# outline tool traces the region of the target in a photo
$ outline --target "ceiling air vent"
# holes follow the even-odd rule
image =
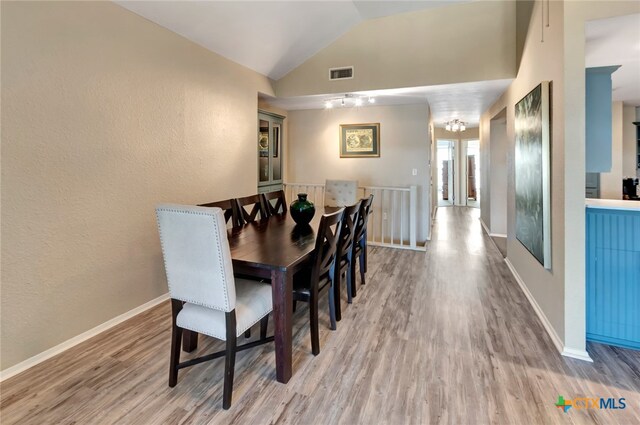
[[[348,67],[334,68],[329,69],[329,80],[335,80],[352,79],[354,70],[353,66]]]

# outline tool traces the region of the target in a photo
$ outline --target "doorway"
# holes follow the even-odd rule
[[[454,143],[450,140],[437,140],[437,182],[438,206],[449,206],[454,205],[455,195],[454,185],[455,181],[454,170]]]
[[[480,169],[479,171],[480,163],[479,159],[480,157],[480,149],[479,140],[468,140],[466,143],[466,178],[467,182],[466,189],[466,205],[470,207],[479,208],[480,206]]]
[[[506,108],[490,120],[489,155],[489,174],[491,189],[491,196],[489,202],[489,208],[490,216],[488,225],[492,235],[506,238],[507,232],[507,212],[508,172],[507,168],[508,142],[506,122]]]

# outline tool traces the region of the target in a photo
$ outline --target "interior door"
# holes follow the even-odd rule
[[[438,206],[445,206],[452,205],[455,197],[454,184],[454,166],[455,162],[454,157],[454,146],[452,141],[446,140],[437,140],[438,188]]]

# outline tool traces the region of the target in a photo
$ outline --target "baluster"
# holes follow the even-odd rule
[[[383,201],[384,203],[384,197],[383,190],[379,189],[380,201],[379,214],[380,228],[380,243],[384,243],[383,222],[383,210],[384,206]]]
[[[380,243],[381,238],[380,237],[380,229],[378,225],[377,224],[378,221],[382,220],[382,198],[380,195],[380,189],[376,189],[376,199],[378,203],[378,209],[376,210],[377,214],[376,213],[377,219],[375,223],[376,223],[375,229],[376,227],[376,234],[378,243]]]
[[[375,242],[376,240],[376,230],[377,226],[375,226],[375,221],[379,218],[380,214],[381,213],[377,213],[375,214],[374,215],[374,219],[371,223],[371,226],[368,226],[372,229],[373,239]],[[374,198],[379,204],[380,200],[379,195],[379,191],[375,188],[373,191],[375,195]]]
[[[404,192],[400,192],[400,245],[404,247],[404,235],[403,231],[404,227],[404,206],[405,192],[403,191]]]
[[[417,198],[417,186],[413,185],[410,188],[410,207],[409,205],[410,213],[410,225],[409,229],[410,233],[410,245],[414,250],[417,246]]]
[[[392,217],[390,223],[391,227],[390,228],[390,236],[391,240],[390,241],[392,245],[395,243],[394,237],[395,233],[395,228],[396,222],[395,217],[395,208],[396,196],[397,192],[395,190],[391,191],[391,215]]]
[[[384,229],[384,225],[385,219],[384,221],[385,207],[385,201],[384,203],[385,198],[385,194],[386,190],[382,189],[381,192],[381,240],[384,245],[385,239]]]
[[[356,199],[366,199],[367,197],[367,189],[363,187],[362,190],[362,197]],[[367,241],[372,240],[371,237],[371,236],[368,232],[367,237]],[[356,201],[357,203],[357,200]]]

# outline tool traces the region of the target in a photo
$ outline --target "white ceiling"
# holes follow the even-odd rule
[[[622,101],[629,105],[640,106],[640,14],[635,14],[618,17],[593,21],[586,23],[586,32],[585,59],[587,67],[622,65],[619,69],[612,74],[613,96],[613,101]]]
[[[216,53],[274,79],[282,77],[362,21],[402,13],[466,2],[472,0],[449,0],[375,1],[341,0],[322,1],[312,0],[276,1],[269,0],[255,1],[188,1],[184,0],[162,1],[129,1],[115,0],[116,3]],[[376,105],[388,105],[429,103],[434,121],[440,128],[448,120],[457,118],[468,123],[469,127],[477,126],[480,114],[494,102],[500,94],[504,92],[512,80],[498,80],[493,81],[353,93],[357,95],[376,96]],[[323,108],[325,99],[344,95],[343,93],[292,98],[268,99],[273,105],[287,110]]]
[[[312,0],[280,1],[127,1],[115,0],[116,3],[210,50],[273,79],[279,79],[348,31],[353,26],[365,20],[385,16],[468,1],[462,0],[365,1],[349,0],[317,1]]]
[[[468,123],[467,127],[477,127],[481,113],[494,103],[497,98],[504,92],[512,81],[512,79],[487,81],[433,86],[359,92],[349,93],[358,96],[373,96],[376,100],[375,105],[424,104],[429,103],[435,127],[444,127],[446,121],[456,118]],[[319,109],[324,108],[324,100],[345,94],[344,93],[334,94],[306,96],[289,98],[271,98],[265,99],[273,105],[288,110],[311,109]],[[361,108],[370,106],[366,101]]]

